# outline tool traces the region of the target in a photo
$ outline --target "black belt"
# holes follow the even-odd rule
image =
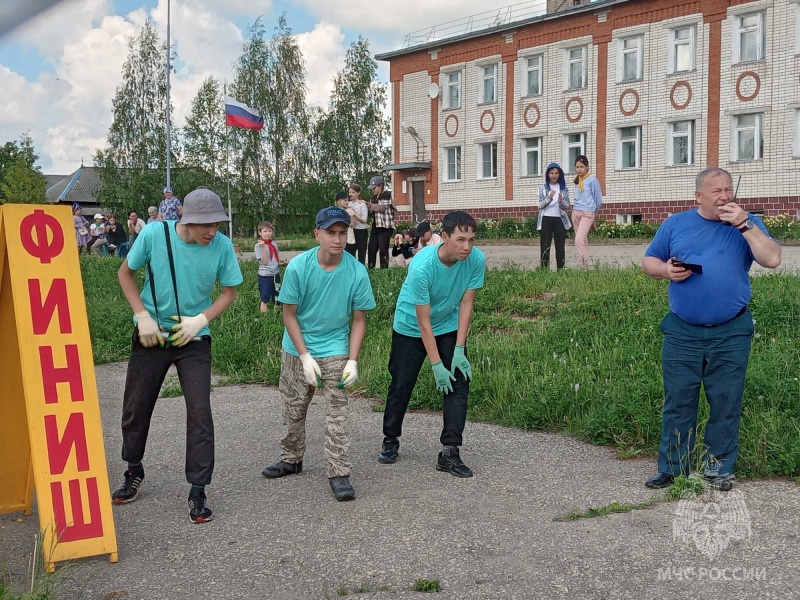
[[[701,326],[708,327],[718,327],[728,323],[733,320],[743,315],[747,311],[749,306],[745,304],[739,311],[738,313],[731,318],[721,323],[715,324],[706,324]]]

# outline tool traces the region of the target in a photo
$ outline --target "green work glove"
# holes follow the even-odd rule
[[[455,349],[451,365],[452,370],[454,375],[456,370],[461,370],[462,373],[466,381],[471,381],[472,377],[472,372],[470,363],[465,355],[465,347],[462,345],[457,345]]]
[[[437,391],[444,393],[452,393],[453,389],[451,382],[456,379],[451,372],[446,369],[441,361],[440,361],[432,365]]]

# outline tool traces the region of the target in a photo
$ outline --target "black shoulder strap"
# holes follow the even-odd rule
[[[175,298],[177,315],[179,319],[181,318],[180,307],[178,296],[175,268],[168,223],[165,220],[163,223],[168,257]],[[156,320],[158,323],[158,304],[156,295],[154,278],[150,262],[148,262],[147,267],[153,302],[156,313]]]

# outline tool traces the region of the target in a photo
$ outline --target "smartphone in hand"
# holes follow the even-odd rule
[[[696,274],[702,274],[703,270],[702,265],[691,263],[687,263],[683,261],[673,258],[672,263],[675,267],[680,268],[687,269]]]

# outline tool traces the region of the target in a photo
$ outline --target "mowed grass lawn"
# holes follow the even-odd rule
[[[652,280],[633,267],[625,270],[603,269],[554,273],[513,269],[487,270],[486,286],[478,293],[467,350],[473,366],[469,419],[528,429],[568,432],[592,443],[616,446],[622,457],[655,454],[660,434],[662,391],[659,323],[667,311],[666,282]],[[777,274],[753,278],[752,311],[757,325],[745,391],[737,472],[740,477],[800,476],[800,345],[795,334],[800,317],[800,279],[791,275]],[[242,264],[245,279],[236,303],[213,324],[213,369],[231,383],[277,383],[280,369],[280,346],[283,328],[279,310],[260,317],[255,261]],[[131,311],[119,288],[115,275],[121,261],[114,258],[81,257],[95,360],[100,363],[127,359],[131,333]],[[353,394],[385,400],[389,379],[387,368],[394,303],[406,273],[402,268],[370,272],[378,307],[368,314],[368,331],[359,363],[359,378]],[[441,409],[441,396],[436,392],[429,365],[425,363],[411,404],[413,408]],[[699,437],[708,408],[701,398]]]

